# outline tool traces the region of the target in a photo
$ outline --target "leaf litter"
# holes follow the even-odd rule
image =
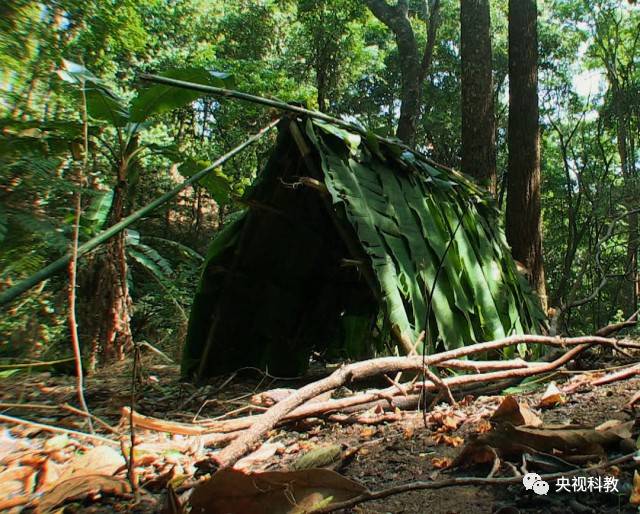
[[[428,429],[424,428],[421,414],[410,411],[375,411],[359,415],[293,422],[272,431],[267,441],[229,470],[219,472],[209,464],[217,445],[204,444],[207,435],[170,434],[150,429],[137,429],[134,456],[139,495],[134,494],[127,475],[129,425],[119,410],[127,403],[128,374],[112,372],[93,378],[87,390],[92,412],[120,432],[123,449],[67,434],[48,433],[34,426],[5,424],[0,435],[0,507],[7,512],[64,512],[65,506],[101,512],[135,508],[136,512],[220,512],[311,512],[360,493],[414,480],[437,480],[473,471],[475,476],[485,476],[499,459],[498,476],[508,476],[513,466],[548,472],[601,461],[619,454],[635,444],[633,397],[640,383],[638,378],[597,388],[571,388],[572,382],[539,392],[510,396],[483,396],[465,399],[454,406],[440,404],[427,414]],[[192,420],[234,420],[224,414],[241,408],[243,414],[264,412],[253,402],[275,403],[289,393],[269,394],[272,382],[235,381],[219,392],[213,384],[201,388],[179,383],[176,367],[146,364],[155,379],[143,384],[136,409],[162,423],[180,423],[190,426],[207,427]],[[448,495],[447,490],[415,491],[371,502],[361,512],[462,512],[472,503],[488,513],[504,505],[517,505],[517,512],[535,512],[542,504],[516,487],[501,489],[468,486]],[[1,398],[3,404],[46,404],[54,406],[73,401],[72,377],[56,377],[40,374],[14,381],[6,378]],[[61,410],[32,410],[26,406],[4,412],[81,432],[85,429],[83,420]],[[630,507],[638,501],[639,479],[619,468],[621,479],[628,474],[624,503]],[[610,498],[581,498],[576,501],[599,512],[613,512]],[[568,512],[567,503],[546,501],[544,511]],[[100,436],[121,441],[105,430]]]

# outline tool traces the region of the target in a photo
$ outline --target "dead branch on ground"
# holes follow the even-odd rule
[[[531,335],[509,337],[499,340],[466,346],[424,357],[415,356],[399,357],[384,357],[346,365],[327,377],[304,386],[273,406],[252,423],[250,427],[228,446],[221,450],[214,458],[221,468],[231,467],[240,458],[253,449],[267,432],[273,428],[295,409],[310,400],[326,392],[375,375],[406,371],[423,372],[425,367],[474,354],[495,350],[519,344],[540,344],[564,347],[576,347],[551,363],[530,368],[524,368],[478,374],[474,381],[488,381],[505,378],[525,376],[551,370],[562,365],[582,351],[595,344],[611,346],[615,348],[618,344],[616,340],[595,336],[567,338]],[[469,378],[459,375],[448,380],[447,387]],[[432,388],[437,385],[431,382]]]

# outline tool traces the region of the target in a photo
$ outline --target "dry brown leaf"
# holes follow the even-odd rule
[[[635,505],[640,505],[640,475],[637,470],[635,470],[633,479],[631,495],[629,501],[630,504]]]
[[[111,475],[125,464],[124,458],[119,452],[112,448],[105,446],[99,446],[90,449],[85,453],[72,459],[65,467],[59,478],[60,481],[64,481],[70,478],[85,475]]]
[[[496,450],[492,447],[484,443],[478,439],[473,441],[465,446],[457,457],[453,461],[449,467],[468,467],[479,464],[491,463],[495,461],[497,454]]]
[[[365,427],[367,428],[363,428],[360,432],[360,437],[364,439],[369,439],[374,436],[377,432],[377,428],[371,427]]]
[[[542,425],[542,421],[526,404],[520,403],[511,395],[505,397],[501,403],[490,418],[492,422],[499,424],[509,423],[514,426],[527,426],[536,427]]]
[[[545,392],[542,396],[538,404],[538,407],[543,408],[549,408],[554,407],[563,403],[566,401],[563,395],[554,382],[550,382]]]
[[[245,470],[254,469],[272,457],[277,453],[285,448],[282,443],[263,443],[258,449],[247,456],[239,460],[233,467],[234,469],[241,470]]]
[[[9,498],[0,498],[0,511],[5,512],[3,511],[7,510],[27,504],[31,501],[31,495],[16,495]],[[13,511],[9,511],[12,513]]]
[[[603,432],[607,432],[616,436],[622,439],[628,439],[632,438],[632,431],[633,423],[628,422],[624,423],[619,420],[613,419],[602,423],[595,428],[596,431]]]
[[[245,474],[236,470],[223,470],[217,473],[210,479],[195,488],[189,502],[192,514],[226,514],[232,512],[258,514],[301,514],[332,503],[344,501],[359,495],[366,491],[365,487],[332,471],[324,469],[310,469],[305,471],[271,472]]]
[[[436,457],[431,459],[431,463],[434,468],[439,469],[443,469],[447,468],[451,465],[453,461],[451,458],[447,457]]]
[[[442,433],[438,433],[434,435],[435,444],[445,444],[452,447],[456,447],[461,446],[464,442],[464,438],[457,436],[452,436]]]
[[[18,451],[29,449],[29,444],[23,439],[13,437],[7,428],[0,431],[0,464],[6,464],[10,457],[13,457]]]
[[[478,424],[475,429],[475,432],[479,434],[488,432],[490,431],[492,427],[490,422],[484,419],[483,418]]]
[[[58,506],[65,502],[73,499],[84,498],[90,494],[101,493],[120,495],[128,494],[131,490],[129,483],[124,480],[119,478],[102,475],[85,474],[83,475],[74,477],[59,483],[55,486],[43,494],[36,508],[36,514],[46,514]]]
[[[55,462],[49,459],[43,463],[38,474],[38,481],[35,492],[41,492],[50,487],[54,482],[58,481],[64,466],[55,463]]]
[[[524,453],[533,451],[555,455],[565,459],[584,458],[590,459],[606,455],[606,449],[619,447],[622,442],[628,440],[633,421],[625,423],[621,423],[598,430],[591,428],[580,428],[561,426],[553,426],[531,427],[521,426],[515,427],[510,424],[499,425],[491,432],[479,435],[466,446],[454,462],[458,465],[465,465],[470,462],[474,463],[487,462],[485,453],[487,448],[491,448],[500,457],[511,457],[518,458]]]
[[[438,430],[443,431],[452,431],[458,428],[458,427],[467,417],[460,413],[452,413],[449,411],[440,411],[438,412],[434,412],[429,415],[429,421],[439,427]]]

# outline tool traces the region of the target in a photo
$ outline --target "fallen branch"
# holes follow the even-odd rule
[[[41,429],[42,430],[57,433],[61,433],[85,439],[90,439],[102,442],[101,443],[119,446],[119,442],[117,441],[93,434],[89,434],[77,431],[71,430],[31,421],[2,414],[0,414],[0,422],[6,422],[4,423],[25,425]]]
[[[513,336],[499,340],[466,346],[425,357],[418,356],[377,358],[344,366],[327,377],[312,383],[308,384],[273,406],[256,420],[243,434],[213,457],[221,469],[231,467],[236,461],[254,448],[264,435],[295,409],[314,397],[350,383],[377,375],[402,371],[424,372],[423,366],[432,366],[452,359],[456,359],[477,353],[500,349],[518,344],[542,344],[554,346],[579,346],[549,365],[560,362],[559,366],[591,345],[596,344],[615,346],[617,340],[594,336],[566,338],[532,335]],[[482,374],[477,377],[489,380],[539,373],[553,368],[546,364],[530,369],[515,369]],[[451,380],[465,378],[454,376]]]
[[[132,410],[127,406],[123,406],[121,409],[122,420],[128,420],[135,427],[173,434],[191,436],[201,436],[212,431],[202,426],[184,423],[163,420],[156,418],[146,416]]]
[[[635,365],[631,366],[612,373],[610,373],[593,381],[592,385],[596,386],[603,385],[622,380],[640,374],[640,363]]]
[[[201,438],[202,444],[206,446],[214,446],[227,443],[237,438],[239,434],[238,430],[232,432],[222,433],[217,433],[206,426],[176,422],[163,420],[143,415],[135,411],[131,411],[129,407],[123,406],[121,410],[122,420],[132,422],[135,427],[167,433],[181,435],[197,437]]]
[[[467,477],[453,478],[436,481],[416,481],[397,485],[378,491],[367,491],[351,499],[340,502],[333,503],[326,507],[322,507],[313,511],[317,513],[328,513],[350,508],[364,502],[376,500],[411,491],[433,489],[439,489],[450,487],[485,485],[499,485],[522,484],[522,476],[515,476],[506,478]],[[551,474],[541,475],[541,480],[548,482],[560,478],[572,476],[613,466],[634,460],[635,452],[604,463],[584,468],[580,468]]]
[[[640,313],[640,309],[635,312],[626,320],[621,322],[610,324],[597,330],[594,335],[605,337],[608,336],[625,328],[628,328],[637,325],[638,321],[638,316]]]

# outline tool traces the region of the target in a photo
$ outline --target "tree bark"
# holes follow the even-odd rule
[[[83,311],[81,328],[84,340],[90,341],[91,348],[88,366],[90,372],[95,370],[99,359],[104,362],[123,359],[126,351],[132,344],[132,336],[130,328],[130,313],[132,304],[127,281],[127,270],[125,232],[121,232],[106,243],[103,250],[95,253],[89,259],[82,278],[81,290],[84,297],[82,304]],[[108,223],[111,226],[123,219],[127,213],[127,198],[126,165],[122,165],[118,171],[118,182],[114,189],[113,201]]]
[[[461,26],[461,60],[462,64],[461,77],[462,137],[462,172],[474,177],[494,195],[496,194],[496,167],[495,126],[490,25],[490,11],[489,0],[461,0],[460,16]]]
[[[540,162],[537,78],[537,61],[538,57],[537,36],[537,11],[536,0],[509,0],[509,18],[508,22],[509,44],[509,109],[508,132],[508,166],[506,220],[506,232],[507,240],[511,247],[513,257],[530,270],[530,282],[539,295],[542,305],[546,309],[546,292],[543,263],[541,228],[540,182]]]
[[[623,93],[619,90],[619,86],[614,85],[614,101],[616,105],[617,121],[616,134],[618,151],[626,190],[625,203],[628,209],[633,209],[634,205],[637,200],[636,189],[637,189],[634,164],[628,156],[634,153],[629,151],[630,141],[630,132],[627,128],[627,117],[624,109],[622,97]],[[637,309],[638,297],[638,216],[637,212],[633,212],[628,215],[627,220],[628,225],[627,252],[625,266],[625,280],[623,288],[624,313],[628,315]]]
[[[384,0],[366,0],[367,5],[374,15],[394,33],[398,50],[401,74],[401,98],[400,113],[396,136],[410,146],[415,144],[416,128],[417,122],[420,116],[423,84],[431,64],[439,19],[440,0],[433,0],[431,4],[425,49],[421,58],[416,38],[409,17],[407,0],[399,0],[395,6],[390,5]]]

